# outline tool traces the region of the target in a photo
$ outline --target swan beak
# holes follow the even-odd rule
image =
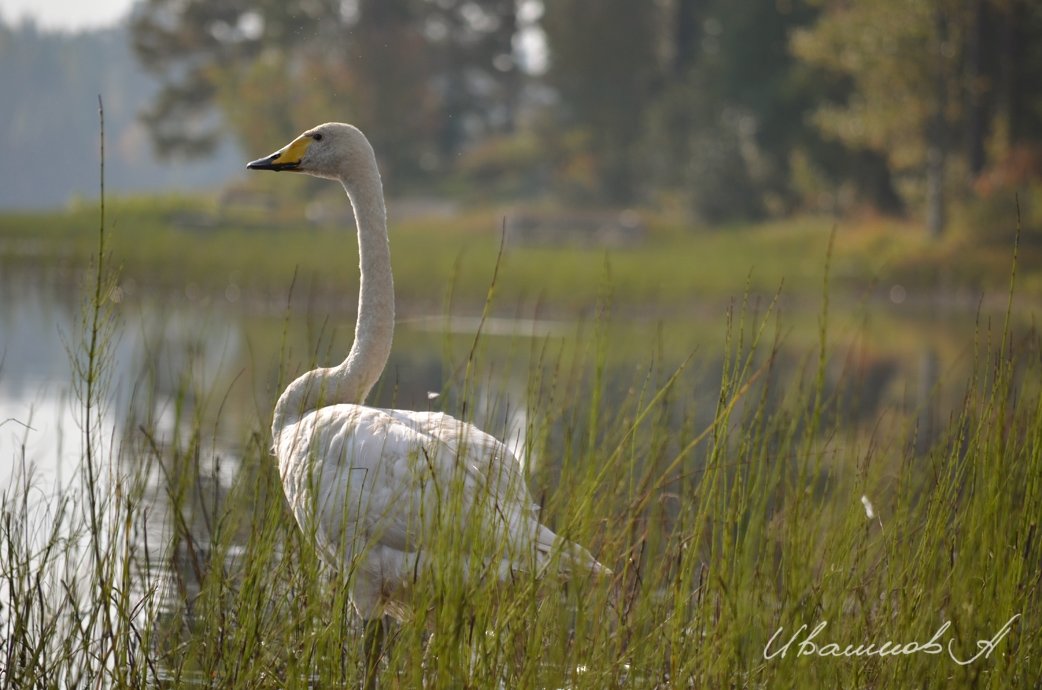
[[[246,167],[251,170],[293,171],[298,169],[312,139],[306,136],[301,136],[283,148],[269,156],[248,163]]]

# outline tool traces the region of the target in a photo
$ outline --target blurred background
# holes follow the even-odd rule
[[[388,194],[398,317],[394,358],[373,404],[456,411],[479,325],[490,384],[479,392],[491,429],[524,445],[519,428],[535,425],[530,385],[548,347],[590,364],[603,345],[615,408],[652,361],[666,372],[697,350],[689,398],[699,410],[713,409],[717,388],[740,317],[759,320],[780,291],[777,357],[798,377],[821,344],[823,285],[831,303],[828,376],[842,420],[856,433],[875,433],[879,417],[916,429],[923,449],[963,394],[982,330],[1004,321],[1016,235],[1021,235],[1012,325],[1019,334],[1032,330],[1042,276],[1042,4],[1034,0],[745,0],[224,0],[0,1],[0,418],[69,433],[37,433],[10,422],[0,432],[8,456],[53,457],[76,445],[75,364],[85,288],[98,249],[98,95],[105,103],[107,230],[115,284],[108,296],[122,327],[113,386],[124,400],[147,398],[142,414],[175,436],[179,414],[230,392],[238,428],[262,427],[285,378],[315,363],[338,361],[352,341],[357,273],[349,207],[337,185],[301,176],[246,173],[244,162],[268,154],[313,124],[334,119],[358,124],[374,142]],[[481,321],[494,267],[499,271],[490,321]]]
[[[538,203],[571,208],[652,208],[713,225],[806,213],[890,215],[909,219],[937,236],[953,223],[979,224],[997,210],[1008,221],[1018,191],[1024,216],[1035,222],[1042,164],[1042,5],[1031,0],[834,1],[620,0],[313,0],[290,2],[154,0],[83,3],[0,1],[0,178],[0,207],[41,208],[96,195],[96,94],[104,94],[109,125],[110,192],[233,189],[272,181],[244,177],[241,162],[268,152],[304,128],[325,120],[352,121],[369,134],[379,155],[389,195],[457,203]]]

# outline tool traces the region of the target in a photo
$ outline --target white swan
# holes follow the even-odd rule
[[[276,153],[248,164],[247,169],[301,172],[342,182],[356,215],[361,277],[355,338],[347,358],[337,366],[309,371],[292,382],[277,401],[271,430],[284,492],[301,529],[314,540],[321,557],[349,578],[349,597],[358,614],[369,623],[386,614],[401,619],[407,614],[409,588],[446,557],[445,547],[457,536],[482,531],[481,553],[469,553],[466,539],[456,539],[454,552],[448,554],[464,575],[508,578],[515,570],[541,573],[553,561],[565,572],[611,574],[582,547],[564,540],[540,523],[517,460],[504,444],[470,424],[439,413],[376,409],[362,405],[388,360],[394,325],[394,297],[383,190],[373,149],[361,131],[349,124],[327,123],[308,130]],[[367,624],[366,660],[377,646],[383,626]],[[367,684],[371,684],[375,666],[367,668]]]

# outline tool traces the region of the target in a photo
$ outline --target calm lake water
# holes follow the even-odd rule
[[[168,443],[178,432],[179,418],[191,422],[193,410],[219,408],[221,426],[214,443],[227,442],[230,457],[245,430],[263,429],[281,383],[316,363],[329,364],[341,361],[351,343],[353,316],[286,315],[279,306],[253,304],[245,308],[236,296],[169,295],[131,298],[125,290],[117,290],[103,329],[104,371],[100,437],[111,451],[127,436],[129,424],[142,423]],[[83,293],[64,284],[24,275],[4,282],[0,297],[0,490],[9,486],[17,469],[31,468],[38,486],[60,486],[75,478],[83,450],[84,394],[81,371],[88,339]],[[473,340],[479,320],[432,316],[403,319],[398,328],[394,352],[383,380],[370,403],[418,409],[441,408],[444,388],[461,363],[453,358]],[[516,367],[499,364],[495,389],[477,384],[472,392],[475,418],[497,415],[500,436],[518,451],[523,447],[525,380]],[[513,340],[518,332],[551,339],[559,324],[492,318],[483,325],[490,338]],[[281,372],[282,361],[291,369]]]
[[[182,295],[147,296],[131,287],[116,290],[110,327],[105,330],[106,375],[101,437],[113,445],[125,437],[128,424],[144,422],[166,441],[178,432],[177,420],[196,407],[219,408],[231,455],[244,429],[261,429],[282,382],[310,366],[338,362],[350,346],[354,315],[287,315],[281,305],[246,304],[239,294],[205,296],[190,288]],[[0,488],[9,485],[14,469],[31,464],[39,481],[61,485],[74,475],[83,451],[83,393],[75,363],[85,351],[84,291],[41,276],[26,274],[2,280],[0,311]],[[921,302],[914,307],[901,288],[897,304],[891,288],[881,299],[833,308],[830,329],[829,384],[857,397],[855,417],[870,418],[888,406],[924,406],[942,382],[956,395],[969,374],[976,350],[986,345],[989,331],[1001,330],[1002,310],[978,313],[976,300]],[[471,371],[470,415],[523,453],[530,380],[534,362],[575,346],[574,358],[595,357],[597,327],[568,322],[497,318],[484,323],[481,367]],[[666,375],[693,351],[691,395],[715,400],[725,356],[726,305],[698,305],[671,320],[614,322],[607,337],[606,391],[610,397],[641,381],[652,361]],[[458,414],[450,391],[460,387],[479,320],[473,316],[426,315],[400,317],[392,359],[370,404],[416,409],[441,409]],[[815,367],[818,304],[803,308],[783,308],[778,327],[782,339],[777,370],[783,375]]]

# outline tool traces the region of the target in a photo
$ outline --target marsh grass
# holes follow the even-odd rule
[[[306,222],[304,204],[263,211],[222,206],[209,198],[120,198],[108,202],[110,220],[118,229],[108,240],[126,290],[155,293],[201,293],[220,300],[230,288],[246,303],[283,304],[292,277],[338,305],[341,292],[356,287],[354,248],[344,241],[344,223]],[[770,296],[784,280],[786,300],[813,305],[819,297],[820,248],[836,220],[813,215],[717,228],[694,227],[682,216],[659,215],[649,210],[642,213],[648,231],[641,242],[611,251],[617,311],[631,315],[686,313],[696,302],[725,304],[749,282],[753,292]],[[982,289],[1001,298],[1008,271],[1008,244],[1015,227],[1003,221],[972,230],[959,223],[943,239],[931,239],[910,221],[867,217],[844,221],[833,255],[832,298],[857,300],[867,293],[883,299],[895,284],[907,292],[910,301],[961,301],[973,304]],[[458,283],[457,306],[480,312],[489,267],[495,262],[502,210],[476,206],[447,217],[389,217],[397,293],[402,305],[422,314],[441,306],[441,293],[430,286]],[[510,246],[500,272],[499,305],[539,304],[552,316],[591,315],[602,277],[603,250],[564,243],[560,246]],[[0,214],[0,269],[34,266],[61,282],[87,265],[95,251],[95,205],[79,203],[57,211]],[[1035,241],[1022,251],[1019,297],[1024,300],[1040,295],[1042,255]],[[990,232],[1003,241],[986,240]],[[300,298],[311,290],[297,290]]]
[[[411,619],[391,627],[379,679],[382,687],[573,688],[1037,687],[1042,671],[1039,518],[1042,499],[1042,352],[1037,334],[979,320],[971,377],[937,384],[957,391],[961,402],[934,434],[926,435],[918,413],[850,425],[856,371],[830,383],[829,370],[845,357],[828,346],[830,280],[826,270],[815,347],[795,366],[778,355],[788,329],[774,302],[754,309],[751,296],[729,311],[722,363],[710,388],[695,356],[674,367],[654,334],[647,336],[646,364],[622,378],[612,372],[611,280],[601,280],[594,317],[567,348],[550,338],[532,338],[505,363],[481,333],[463,348],[435,405],[487,428],[502,424],[509,403],[476,404],[504,368],[524,370],[524,454],[543,519],[564,536],[585,545],[616,573],[609,583],[580,575],[567,580],[521,572],[501,584],[480,558],[466,564],[484,577],[462,578],[460,551],[495,554],[502,548],[474,522],[430,535],[435,565],[418,575]],[[243,431],[226,422],[228,393],[187,366],[173,402],[174,432],[163,432],[148,411],[156,395],[154,379],[146,372],[128,409],[105,412],[125,418],[121,437],[104,439],[97,421],[106,406],[107,344],[119,336],[111,305],[103,217],[82,332],[70,338],[83,414],[82,472],[69,485],[46,490],[33,478],[31,458],[13,457],[24,468],[0,499],[0,687],[113,687],[316,688],[357,686],[362,676],[361,630],[346,597],[352,570],[331,572],[289,514],[271,454],[267,403]],[[939,652],[830,658],[800,653],[800,644],[822,620],[828,623],[814,645],[926,644],[946,622]],[[970,658],[1017,615],[992,652],[964,666],[952,660]],[[459,497],[443,486],[446,524],[458,524]],[[328,361],[319,327],[314,360]],[[502,275],[492,278],[487,303],[493,300]]]

